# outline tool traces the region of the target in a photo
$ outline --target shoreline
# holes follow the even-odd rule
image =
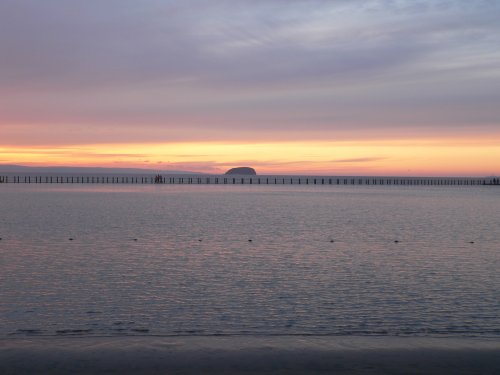
[[[291,336],[269,337],[253,336],[211,337],[189,336],[177,337],[121,336],[114,337],[40,337],[0,339],[0,373],[7,374],[207,374],[328,374],[334,373],[349,374],[496,374],[500,373],[500,341],[496,338],[442,337],[369,337],[359,336],[341,337],[307,336],[303,337]]]

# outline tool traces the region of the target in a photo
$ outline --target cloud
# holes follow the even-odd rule
[[[384,160],[388,158],[384,157],[364,157],[362,158],[358,158],[342,159],[332,160],[332,162],[337,163],[365,163],[370,162]]]
[[[469,5],[464,1],[451,5],[446,1],[397,2],[369,1],[362,7],[359,2],[249,1],[142,1],[140,5],[132,1],[75,1],[70,4],[62,0],[22,1],[4,1],[0,7],[2,26],[0,45],[6,57],[3,63],[2,86],[17,88],[63,89],[80,90],[99,88],[181,84],[189,83],[212,87],[221,85],[258,87],[289,86],[295,83],[320,83],[327,79],[337,81],[359,81],[368,76],[409,64],[438,50],[453,50],[465,45],[483,45],[487,51],[496,42],[491,33],[499,30],[494,14],[500,7],[491,2],[484,2],[482,7]]]
[[[500,70],[498,66],[500,38],[500,2],[439,0],[403,1],[289,1],[213,0],[209,1],[111,0],[106,1],[26,0],[5,0],[0,3],[0,114],[3,144],[49,142],[53,144],[244,139],[332,139],[417,134],[442,134],[459,128],[458,132],[483,133],[497,131],[500,121]]]

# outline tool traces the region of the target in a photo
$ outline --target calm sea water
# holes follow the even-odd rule
[[[398,335],[500,336],[500,188],[488,187],[261,186],[150,186],[0,185],[0,337],[78,335]]]

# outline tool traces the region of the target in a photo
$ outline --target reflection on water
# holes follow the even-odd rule
[[[500,246],[500,190],[491,187],[455,188],[418,187],[220,186],[9,186],[1,186],[0,199],[0,335],[227,335],[231,334],[296,335],[500,335]]]

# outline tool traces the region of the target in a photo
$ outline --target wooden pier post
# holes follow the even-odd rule
[[[497,179],[489,178],[467,178],[451,177],[447,178],[431,177],[389,177],[346,177],[313,176],[302,179],[298,176],[263,177],[257,176],[253,177],[240,176],[236,177],[218,176],[219,175],[198,177],[197,175],[181,177],[169,176],[160,177],[156,182],[163,184],[208,184],[240,185],[250,184],[299,185],[304,184],[357,186],[355,185],[407,186],[452,187],[467,187],[499,184]],[[101,175],[97,176],[43,175],[26,175],[10,176],[1,175],[0,183],[53,184],[86,184],[108,184],[112,183],[133,184],[142,184],[155,183],[154,177],[140,176],[109,176]]]

